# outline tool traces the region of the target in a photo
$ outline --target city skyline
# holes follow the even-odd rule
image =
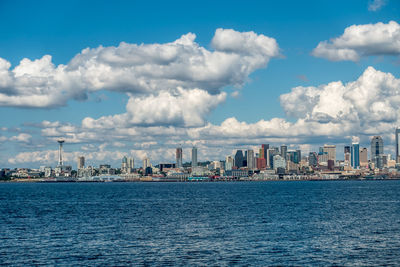
[[[191,147],[198,147],[198,160],[222,160],[239,148],[256,152],[259,144],[288,145],[287,149],[298,149],[307,154],[326,144],[335,144],[338,159],[344,155],[344,146],[351,146],[353,138],[362,147],[370,148],[372,136],[382,136],[386,154],[396,155],[395,129],[400,126],[399,96],[400,80],[399,62],[400,48],[400,4],[395,1],[381,1],[379,5],[371,1],[337,1],[333,3],[308,2],[304,4],[290,2],[274,3],[230,4],[218,3],[211,9],[182,7],[179,2],[172,2],[161,11],[147,12],[153,8],[147,4],[118,2],[112,8],[118,16],[107,17],[108,2],[85,3],[75,2],[25,2],[24,8],[10,0],[0,4],[0,21],[9,26],[0,30],[0,113],[0,167],[35,167],[57,163],[58,150],[54,143],[61,138],[65,141],[63,161],[70,164],[83,155],[87,163],[120,165],[124,156],[136,159],[148,158],[155,162],[170,162],[177,157],[176,148],[182,147],[182,162],[191,161]],[[60,6],[74,14],[74,20],[60,14]]]
[[[48,166],[40,166],[40,168],[18,168],[12,169],[6,168],[0,169],[0,178],[4,180],[13,179],[17,181],[56,182],[71,182],[82,181],[86,182],[123,181],[142,181],[146,182],[155,181],[178,181],[183,182],[200,181],[277,180],[281,179],[290,180],[303,180],[362,179],[398,179],[400,167],[400,157],[393,158],[392,155],[384,153],[384,142],[381,136],[372,136],[370,149],[360,146],[359,142],[353,140],[351,146],[344,146],[343,160],[337,158],[337,145],[325,144],[316,151],[310,152],[306,155],[299,149],[288,149],[288,145],[274,146],[267,144],[260,144],[258,149],[236,150],[234,155],[227,155],[224,160],[207,160],[203,162],[197,162],[197,147],[192,147],[191,151],[192,161],[183,163],[182,158],[183,147],[176,148],[175,162],[160,162],[154,165],[148,157],[143,158],[142,166],[134,166],[135,158],[124,156],[121,161],[121,165],[116,167],[106,163],[101,164],[97,167],[89,164],[85,164],[85,156],[76,157],[77,168],[63,163],[63,149],[64,140],[59,139],[58,163],[56,167]],[[395,130],[397,136],[399,128]],[[399,146],[398,139],[395,146]]]
[[[362,145],[357,141],[353,141],[350,145],[346,145],[338,148],[336,144],[325,144],[314,151],[303,151],[292,145],[287,146],[286,144],[277,145],[271,144],[260,144],[252,147],[252,149],[235,148],[231,154],[226,155],[224,159],[205,159],[198,161],[197,157],[198,151],[196,146],[186,149],[191,156],[191,160],[183,161],[183,155],[184,149],[180,147],[175,148],[175,159],[169,159],[159,162],[155,162],[146,156],[143,158],[138,158],[135,160],[143,161],[143,170],[148,166],[167,164],[174,164],[177,169],[182,168],[184,164],[189,164],[192,169],[197,167],[199,162],[228,162],[232,161],[231,165],[238,168],[245,167],[249,169],[267,169],[272,167],[272,157],[277,154],[284,160],[298,163],[303,160],[309,163],[309,166],[313,166],[311,158],[313,154],[318,155],[315,162],[320,163],[320,155],[323,163],[331,160],[335,166],[337,162],[348,162],[350,166],[355,168],[364,167],[368,167],[368,162],[373,163],[376,168],[383,169],[382,155],[383,156],[400,164],[400,159],[397,154],[384,153],[384,142],[381,136],[373,136],[370,141],[370,147]],[[134,163],[135,159],[127,155],[123,155],[120,168],[123,173],[130,173],[131,170],[140,168],[135,168]],[[57,154],[58,162],[55,166],[63,166],[69,164],[63,164],[64,153],[63,150],[64,139],[57,140],[59,147]],[[85,155],[78,153],[76,160],[77,169],[84,168],[88,166],[95,167],[95,165],[85,163]],[[400,128],[396,128],[394,135],[396,136],[400,130]],[[400,146],[400,139],[396,140],[396,147]],[[109,165],[109,162],[103,162],[98,165]],[[46,167],[50,167],[54,164],[48,164]],[[27,166],[21,166],[18,168],[24,168]],[[42,164],[41,168],[45,167]]]

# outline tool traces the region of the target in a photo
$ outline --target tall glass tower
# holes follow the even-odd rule
[[[239,168],[243,167],[243,163],[244,159],[242,150],[237,150],[236,154],[235,155],[235,166]]]
[[[351,147],[351,166],[356,169],[357,168],[359,168],[360,164],[359,154],[360,150],[359,147],[359,143],[353,143]]]
[[[197,157],[197,149],[198,148],[194,147],[192,149],[192,168],[196,167],[198,166]]]
[[[253,150],[247,150],[247,167],[251,170],[255,169],[254,152]]]
[[[63,166],[63,158],[62,154],[63,150],[63,143],[66,141],[62,139],[60,139],[57,141],[59,144],[59,153],[58,166]]]
[[[182,160],[182,149],[183,148],[179,147],[177,148],[176,149],[176,167],[178,168],[182,168],[183,163]]]
[[[384,146],[383,145],[383,140],[381,136],[374,136],[371,140],[371,159],[373,159],[378,156],[383,154],[384,153],[383,150]]]
[[[287,146],[285,145],[281,145],[281,155],[286,161],[287,157]]]
[[[383,168],[383,159],[382,157],[384,152],[383,149],[384,149],[383,140],[381,136],[374,136],[371,140],[371,161],[373,161],[375,165],[375,167],[380,169]]]

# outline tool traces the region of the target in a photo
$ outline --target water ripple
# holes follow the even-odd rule
[[[297,181],[293,182],[227,183],[124,183],[22,184],[0,183],[0,265],[58,265],[62,266],[113,265],[125,266],[130,265],[159,266],[194,265],[241,266],[252,265],[263,266],[270,265],[303,266],[326,265],[397,265],[400,257],[400,181],[340,181],[318,182]]]

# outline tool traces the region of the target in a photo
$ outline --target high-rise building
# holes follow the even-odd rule
[[[298,161],[297,163],[300,163],[301,161],[301,150],[296,150]]]
[[[238,169],[239,168],[243,167],[243,161],[244,159],[242,150],[237,150],[235,156],[234,161],[235,159],[235,165]]]
[[[151,167],[150,159],[146,157],[143,159],[143,170],[146,170],[146,168]]]
[[[367,148],[363,148],[361,149],[360,150],[360,154],[359,152],[360,160],[360,166],[363,167],[367,167],[368,165],[368,153]]]
[[[259,150],[259,154],[258,158],[262,158],[265,159],[265,155],[264,157],[265,152],[263,147],[262,146]]]
[[[332,161],[336,162],[336,145],[329,145],[325,144],[323,148],[323,152],[327,153],[328,155],[328,160],[334,160]]]
[[[63,166],[63,158],[62,154],[63,150],[63,143],[66,141],[62,139],[60,139],[57,141],[59,144],[59,153],[58,166]]]
[[[197,153],[197,147],[193,147],[192,150],[192,168],[194,168],[198,166]]]
[[[384,150],[383,141],[383,140],[381,136],[374,136],[371,140],[371,160],[378,156],[383,154],[384,153],[383,148]]]
[[[383,155],[379,158],[382,160],[382,167],[387,167],[389,158],[388,155]]]
[[[182,168],[183,165],[182,160],[182,148],[180,147],[178,148],[176,148],[176,167],[178,168]]]
[[[234,158],[232,156],[228,156],[226,157],[225,166],[225,170],[232,170],[232,169],[234,165]]]
[[[128,171],[130,170],[131,172],[134,168],[134,158],[131,157],[127,159],[127,163]]]
[[[344,162],[345,166],[350,166],[351,162],[351,150],[350,146],[345,146],[344,149]]]
[[[283,157],[278,154],[273,156],[273,169],[278,170],[276,169],[281,168],[285,169],[286,167],[286,161]]]
[[[279,149],[276,147],[272,147],[267,150],[267,167],[269,168],[273,168],[273,160],[274,160],[273,158],[274,156],[279,154]]]
[[[269,148],[269,144],[262,144],[260,151],[260,153],[259,157],[262,158],[267,159],[267,151]]]
[[[77,159],[77,169],[83,169],[85,165],[85,157],[83,156],[79,156]]]
[[[127,158],[125,155],[122,159],[121,168],[121,172],[123,173],[127,173],[128,164],[127,163]]]
[[[355,169],[359,168],[360,164],[360,160],[359,155],[360,151],[359,147],[359,143],[352,143],[351,150],[351,166]]]
[[[220,161],[214,161],[209,165],[209,169],[212,170],[222,169],[223,165],[224,164]]]
[[[272,163],[270,155],[270,151],[271,153],[270,149],[267,149],[266,164],[267,168],[271,168],[272,167]]]
[[[247,150],[247,166],[249,170],[251,170],[255,169],[255,164],[254,151],[252,150]]]
[[[396,162],[399,163],[400,163],[400,128],[396,128],[395,132],[396,146]]]
[[[310,152],[309,155],[309,166],[310,166],[314,167],[318,165],[318,154],[315,152]]]
[[[281,148],[280,152],[282,153],[280,153],[282,157],[286,160],[287,158],[287,147],[286,145],[282,145]]]
[[[257,162],[256,166],[258,170],[262,170],[266,169],[266,159],[264,158],[257,158]]]
[[[327,166],[328,162],[328,154],[323,152],[322,153],[318,153],[318,164],[322,166]]]
[[[381,136],[374,136],[371,140],[371,161],[374,162],[375,166],[375,168],[379,168],[379,169],[383,168],[382,155],[383,157],[384,149],[383,140]]]
[[[289,150],[288,152],[287,150],[286,159],[284,160],[290,161],[290,162],[298,164],[300,161],[301,154],[300,150]],[[283,157],[282,154],[281,156]]]

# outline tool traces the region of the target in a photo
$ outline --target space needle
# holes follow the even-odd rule
[[[65,141],[64,139],[60,139],[56,141],[59,143],[59,155],[58,166],[63,166],[62,150],[63,144]]]

